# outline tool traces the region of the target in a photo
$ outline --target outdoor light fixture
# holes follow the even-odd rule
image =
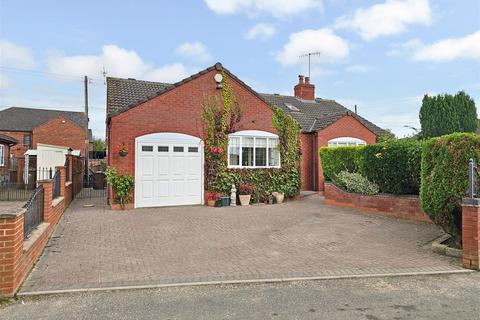
[[[214,78],[216,82],[216,88],[218,89],[222,88],[222,84],[221,83],[223,79],[223,77],[220,73],[216,73],[218,74],[215,74]]]

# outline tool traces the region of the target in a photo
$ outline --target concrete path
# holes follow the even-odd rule
[[[24,298],[0,311],[1,320],[28,319],[79,319],[172,319],[192,320],[231,319],[270,319],[274,320],[309,319],[335,320],[340,319],[388,320],[395,319],[429,319],[436,320],[440,319],[465,320],[477,319],[480,312],[480,272],[464,274],[438,275],[406,277],[371,278],[246,285],[203,286],[197,287],[167,288],[151,290],[136,290],[105,292],[93,292]]]
[[[108,210],[101,201],[77,200],[66,212],[43,255],[21,289],[21,294],[35,293],[47,291],[132,286],[149,286],[182,283],[313,277],[327,278],[357,275],[446,272],[462,270],[460,260],[434,254],[429,243],[443,233],[435,225],[367,214],[348,209],[326,206],[320,196],[311,196],[299,201],[270,206],[262,205],[245,207],[213,208],[201,206],[141,209],[122,212]]]

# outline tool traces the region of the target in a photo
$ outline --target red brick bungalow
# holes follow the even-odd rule
[[[278,137],[272,123],[272,108],[278,107],[294,117],[302,127],[302,190],[323,191],[323,179],[317,154],[320,146],[368,144],[375,143],[378,136],[384,134],[383,130],[332,100],[315,98],[314,87],[307,78],[299,76],[299,82],[294,89],[294,96],[259,94],[218,63],[175,84],[170,84],[129,79],[107,78],[107,134],[108,164],[135,176],[134,207],[194,204],[203,204],[204,187],[203,144],[203,129],[201,101],[204,95],[220,94],[217,81],[222,69],[230,79],[238,100],[242,102],[242,119],[238,126],[238,131],[230,135],[229,150],[229,168],[279,167],[279,159],[275,152]],[[116,148],[124,144],[130,153],[122,158]]]

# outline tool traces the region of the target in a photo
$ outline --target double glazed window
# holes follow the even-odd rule
[[[31,145],[31,134],[25,134],[23,138],[23,142],[24,146],[30,147]]]
[[[228,153],[228,166],[231,167],[243,168],[268,167],[280,167],[280,156],[278,148],[278,138],[274,135],[270,133],[258,131],[244,131],[242,132],[235,133],[229,136]]]
[[[367,143],[363,140],[357,138],[349,137],[340,137],[328,141],[328,146],[331,147],[350,146],[358,146],[367,145]]]

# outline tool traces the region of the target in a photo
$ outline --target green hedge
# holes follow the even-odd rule
[[[324,178],[331,181],[342,171],[356,172],[362,174],[369,180],[379,185],[380,191],[384,193],[403,194],[418,194],[420,183],[420,166],[422,147],[422,142],[412,139],[401,139],[399,140],[391,140],[377,144],[360,147],[322,147],[320,150],[320,157]]]
[[[395,194],[418,194],[420,185],[421,156],[423,143],[417,140],[411,139],[402,139],[366,146],[363,150],[363,166],[360,171],[371,181],[379,185],[381,192]]]
[[[421,166],[421,188],[420,192],[421,204],[424,211],[435,223],[439,225],[447,232],[454,236],[458,242],[461,237],[461,199],[466,196],[468,188],[468,162],[469,158],[475,158],[479,163],[480,159],[480,135],[476,134],[460,133],[453,134],[431,139],[427,141],[423,150]]]
[[[334,180],[336,175],[338,175],[342,171],[357,172],[361,171],[360,169],[362,166],[362,152],[365,147],[363,145],[358,147],[320,147],[320,160],[325,180],[330,181]]]

